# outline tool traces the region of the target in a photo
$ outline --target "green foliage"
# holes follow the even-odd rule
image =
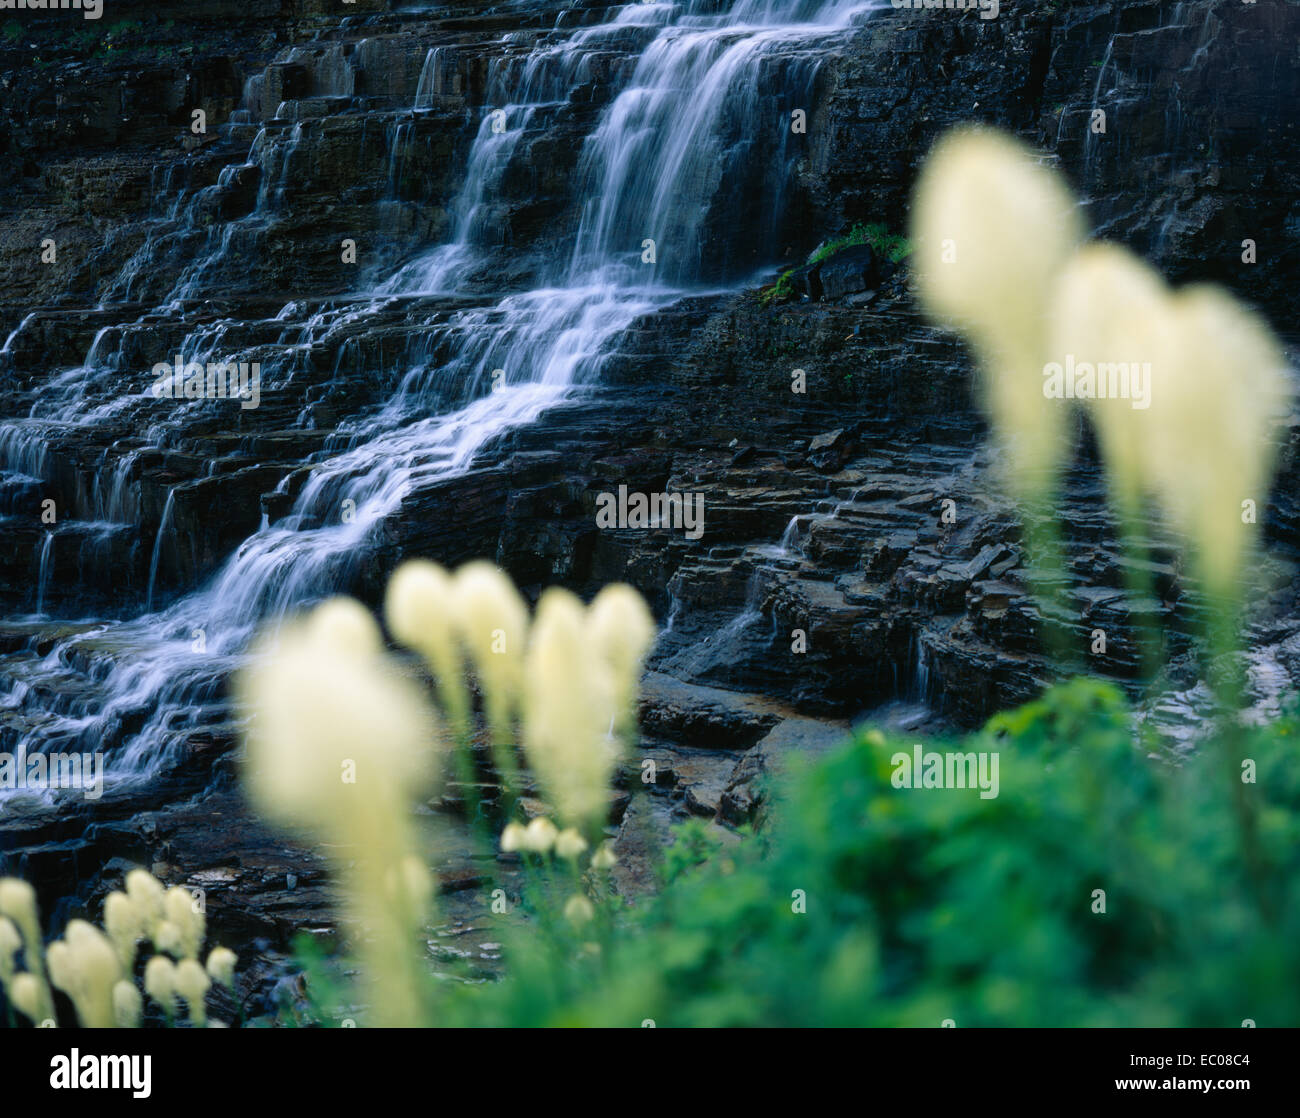
[[[802,347],[799,341],[792,339],[781,342],[772,342],[766,348],[766,356],[772,359],[792,356],[800,352]]]
[[[1293,761],[1300,724],[1294,714],[1245,735],[1244,752],[1257,766],[1257,783],[1247,785],[1210,750],[1178,767],[1143,748],[1122,694],[1107,684],[1078,679],[1017,710],[1002,714],[954,748],[1000,755],[1000,795],[984,800],[976,790],[894,788],[890,757],[913,746],[870,731],[815,766],[791,773],[765,832],[690,869],[709,844],[705,827],[688,823],[668,856],[670,884],[586,951],[558,960],[535,935],[510,944],[506,980],[460,990],[444,1007],[446,1024],[687,1026],[830,1025],[936,1026],[949,1017],[960,1026],[1238,1026],[1248,1017],[1262,1026],[1295,1024],[1300,1015],[1300,773]],[[1245,856],[1238,797],[1243,791],[1258,825],[1258,853],[1268,873],[1253,879]],[[1097,909],[1095,890],[1105,890],[1105,912]]]
[[[759,297],[761,305],[765,307],[769,306],[773,303],[785,302],[793,298],[794,292],[791,277],[793,269],[786,269],[778,278],[775,284],[761,292]]]
[[[854,226],[847,236],[831,242],[814,254],[811,263],[817,263],[845,248],[862,244],[868,244],[877,255],[884,257],[894,264],[900,263],[913,252],[913,246],[906,237],[890,232],[887,226],[877,223],[860,224]]]
[[[674,842],[666,849],[660,871],[663,880],[666,884],[675,881],[691,870],[703,864],[720,852],[722,845],[715,828],[701,819],[692,819],[674,829]]]
[[[280,987],[277,1024],[282,1027],[341,1027],[347,1016],[347,998],[351,993],[328,952],[317,938],[301,931],[293,939],[294,957],[303,974],[301,996],[295,998],[293,990],[284,986]]]
[[[822,262],[845,248],[866,244],[878,255],[897,265],[913,253],[913,247],[910,241],[904,236],[890,232],[886,225],[879,223],[857,223],[847,235],[831,240],[817,249],[804,266],[814,265]],[[764,306],[793,299],[792,274],[795,269],[791,268],[784,271],[773,286],[764,291],[760,298]]]

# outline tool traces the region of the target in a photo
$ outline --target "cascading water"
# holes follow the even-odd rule
[[[262,396],[291,381],[312,349],[334,347],[343,361],[353,327],[402,300],[426,299],[431,310],[417,311],[405,364],[383,403],[340,426],[312,457],[313,468],[286,515],[263,520],[205,587],[154,613],[163,547],[177,531],[171,488],[154,544],[143,616],[94,626],[88,639],[116,648],[96,669],[104,700],[91,709],[74,702],[16,730],[28,752],[68,747],[109,752],[110,780],[144,779],[171,763],[186,732],[217,720],[224,683],[257,627],[346,586],[378,527],[416,490],[466,470],[489,441],[532,420],[596,379],[622,334],[638,319],[677,300],[687,288],[734,280],[771,259],[789,170],[789,103],[805,106],[824,42],[881,5],[838,0],[695,0],[687,4],[638,4],[612,10],[602,24],[544,37],[526,53],[505,50],[494,64],[447,242],[370,283],[367,294],[325,302],[306,317],[295,303],[264,323],[204,322],[178,340],[174,350],[185,362],[218,359],[241,347],[264,354]],[[591,78],[590,58],[611,44],[638,43],[639,55],[585,140],[578,167],[578,225],[569,255],[557,257],[536,286],[466,310],[429,297],[456,294],[460,277],[488,265],[501,240],[491,212],[522,137],[565,111],[571,90]],[[219,188],[252,165],[261,169],[255,210],[207,229],[200,220],[212,187],[166,209],[166,221],[111,285],[107,303],[137,297],[152,271],[170,259],[179,278],[157,313],[173,311],[218,287],[227,267],[281,203],[309,134],[304,120],[275,120],[259,129],[245,164],[223,173]],[[121,370],[132,366],[139,338],[158,324],[157,315],[101,332],[82,366],[55,380],[30,420],[0,425],[0,468],[29,480],[45,479],[44,434],[63,425],[144,416],[144,449],[166,450],[181,424],[232,401],[150,401],[147,381],[123,395]],[[122,458],[120,478],[84,514],[119,526],[130,522],[131,454]],[[425,61],[413,109],[432,105],[451,64],[437,49]],[[84,635],[59,641],[40,663],[55,672],[87,658]],[[350,96],[356,75],[342,52],[334,51],[324,94]],[[251,128],[266,89],[254,78],[232,127]],[[764,66],[781,56],[787,99],[765,92]],[[27,684],[16,679],[0,697],[5,712],[24,705]],[[57,589],[42,574],[41,605],[48,609]],[[396,147],[404,141],[400,126],[387,133]]]
[[[168,496],[155,541],[151,559],[145,606],[147,612],[152,610],[157,577],[162,550],[168,532],[172,527],[175,493],[173,489]]]
[[[38,615],[43,613],[44,600],[49,585],[52,562],[54,536],[53,532],[47,532],[42,543],[39,561],[37,597],[35,610]]]

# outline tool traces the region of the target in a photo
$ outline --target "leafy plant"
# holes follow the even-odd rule
[[[1268,825],[1261,850],[1270,872],[1262,891],[1247,874],[1234,808],[1235,787],[1209,753],[1178,767],[1153,760],[1136,740],[1132,714],[1117,688],[1082,678],[1056,687],[1039,700],[992,719],[984,730],[948,747],[1000,755],[1000,795],[985,799],[975,789],[913,790],[894,787],[891,758],[914,745],[869,731],[821,762],[797,770],[771,790],[776,813],[764,833],[697,863],[705,833],[699,823],[686,824],[668,855],[674,872],[662,893],[628,913],[602,951],[561,964],[526,936],[508,942],[509,975],[499,983],[459,988],[446,1006],[446,1023],[469,1025],[710,1026],[973,1026],[1225,1026],[1294,1024],[1300,1013],[1300,777],[1292,761],[1300,728],[1295,713],[1249,735],[1257,781],[1248,787]]]
[[[913,253],[914,247],[911,241],[905,236],[891,232],[886,225],[878,223],[859,223],[854,225],[848,234],[834,239],[820,246],[809,258],[803,266],[808,267],[821,263],[846,248],[864,244],[870,246],[875,253],[894,264],[900,264]],[[789,268],[781,273],[774,285],[762,292],[760,299],[764,306],[793,299],[794,292],[792,279],[795,268]]]

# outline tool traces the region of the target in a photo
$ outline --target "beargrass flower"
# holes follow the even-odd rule
[[[554,848],[557,856],[571,860],[578,858],[588,847],[588,843],[575,828],[566,828],[557,835]]]
[[[555,843],[559,832],[550,819],[543,817],[537,817],[530,821],[524,829],[521,848],[532,853],[545,854],[551,850]]]
[[[612,670],[613,699],[621,729],[630,729],[635,723],[635,700],[644,661],[654,643],[656,630],[653,618],[642,596],[626,584],[611,584],[599,591],[590,605],[588,624],[591,639],[600,655],[604,657]]]
[[[432,772],[432,713],[416,683],[399,675],[381,649],[378,627],[370,616],[331,602],[325,622],[311,614],[306,621],[286,626],[272,644],[263,644],[235,683],[239,707],[252,721],[247,733],[249,788],[255,803],[272,819],[312,832],[385,847],[385,865],[398,853],[386,837],[412,797],[429,785]],[[347,629],[350,648],[344,652],[335,641]]]
[[[968,336],[980,367],[986,402],[1011,457],[1012,481],[1033,495],[1046,492],[1065,446],[1065,411],[1044,397],[1041,372],[1047,347],[1047,303],[1055,280],[1085,233],[1074,198],[1055,174],[1038,163],[1031,151],[1005,134],[982,128],[959,128],[940,139],[928,158],[916,190],[913,211],[914,264],[921,303],[933,317],[951,319]]]
[[[1195,544],[1194,563],[1211,594],[1229,595],[1255,534],[1258,512],[1267,502],[1276,449],[1270,430],[1280,413],[1285,414],[1289,392],[1284,358],[1268,326],[1224,291],[1204,284],[1180,290],[1174,297],[1169,337],[1173,340],[1173,357],[1153,368],[1152,409],[1157,418],[1142,445],[1143,460],[1158,499],[1171,523]]]
[[[354,599],[337,595],[320,603],[305,617],[305,626],[311,640],[316,645],[346,657],[369,658],[380,655],[384,649],[382,635],[371,613]]]
[[[1159,275],[1122,247],[1100,244],[1081,249],[1062,274],[1055,293],[1054,346],[1060,353],[1086,355],[1091,365],[1143,370],[1146,398],[1092,399],[1087,403],[1099,433],[1113,490],[1129,515],[1144,492],[1156,497],[1173,527],[1194,543],[1196,567],[1211,592],[1227,593],[1251,543],[1255,520],[1245,509],[1248,501],[1256,508],[1265,501],[1276,450],[1269,429],[1278,413],[1284,413],[1289,392],[1283,356],[1268,326],[1221,289],[1202,285],[1171,292]]]
[[[599,870],[609,870],[617,866],[617,857],[611,843],[607,841],[599,846],[591,858],[591,867]]]
[[[206,964],[207,973],[213,982],[233,990],[234,982],[234,972],[238,959],[237,955],[231,950],[222,946],[218,946],[209,953]]]
[[[184,958],[175,967],[175,991],[186,1004],[190,1021],[196,1028],[206,1025],[206,1011],[205,998],[211,982],[202,965],[194,958]]]
[[[29,883],[17,878],[0,878],[0,915],[8,917],[22,934],[25,947],[24,956],[28,970],[41,974],[41,945],[43,941],[37,911],[35,891]]]
[[[12,977],[15,971],[14,957],[22,946],[22,938],[17,927],[9,917],[0,915],[0,986],[6,984]]]
[[[1098,378],[1122,367],[1128,375],[1127,394],[1088,397],[1083,401],[1096,429],[1106,463],[1112,493],[1124,517],[1134,517],[1143,494],[1151,489],[1153,479],[1147,475],[1143,446],[1163,417],[1155,386],[1156,371],[1175,359],[1171,295],[1161,276],[1128,250],[1116,245],[1098,243],[1081,248],[1059,277],[1053,302],[1050,360],[1061,367],[1068,361],[1088,363]],[[1134,393],[1140,387],[1145,400]]]
[[[46,965],[50,983],[56,988],[66,992],[74,984],[74,967],[69,946],[65,940],[54,940],[46,949]]]
[[[112,943],[100,930],[84,920],[75,919],[69,922],[64,939],[51,944],[47,955],[52,983],[68,995],[76,1010],[80,1023],[83,1027],[104,1028],[114,1026],[113,987],[123,976],[117,952]]]
[[[119,1028],[138,1028],[142,1014],[143,1002],[140,992],[130,980],[122,979],[115,984],[112,991],[112,1002],[115,1026]]]
[[[15,975],[8,988],[8,996],[14,1007],[24,1014],[35,1026],[47,1020],[53,1020],[52,1000],[47,986],[39,976],[30,972],[23,972]]]
[[[384,615],[386,625],[396,641],[420,654],[436,680],[441,701],[454,722],[464,718],[467,708],[464,690],[462,657],[458,646],[455,625],[456,609],[451,575],[438,564],[424,560],[411,560],[402,564],[390,578],[385,594]]]
[[[140,939],[146,934],[138,909],[127,893],[113,890],[105,899],[103,910],[103,921],[105,930],[113,944],[124,968],[130,969],[133,964]]]
[[[165,910],[168,921],[177,927],[179,938],[179,952],[181,956],[192,959],[197,958],[205,937],[206,923],[204,914],[196,909],[193,896],[183,887],[175,886],[167,890],[165,897]]]
[[[172,956],[179,959],[185,955],[183,936],[180,928],[170,920],[163,920],[155,924],[152,934],[152,940],[155,948]]]
[[[174,1011],[177,991],[177,978],[176,965],[166,955],[153,955],[146,964],[143,977],[144,989],[147,995],[160,1005],[170,1018]]]
[[[554,587],[541,596],[525,661],[524,744],[527,757],[559,819],[586,832],[602,822],[608,807],[608,789],[619,750],[610,732],[616,716],[614,672],[591,639],[586,611],[575,595]]]
[[[434,771],[434,715],[418,683],[402,675],[383,650],[378,627],[366,610],[334,604],[324,622],[312,616],[284,627],[273,641],[264,644],[235,682],[239,708],[248,717],[248,785],[254,802],[268,817],[348,849],[335,864],[350,921],[359,928],[358,945],[374,1019],[379,1026],[414,1025],[422,1018],[419,983],[409,941],[417,932],[417,899],[407,895],[394,904],[394,885],[408,891],[412,876],[403,870],[395,880],[389,871],[401,866],[414,847],[411,805],[430,788]],[[342,652],[335,637],[347,632],[348,649]]]
[[[576,927],[580,927],[590,922],[594,917],[595,913],[593,905],[587,897],[580,894],[575,894],[568,899],[564,908],[564,915],[567,920]]]
[[[528,610],[510,578],[489,562],[476,560],[459,568],[454,578],[457,630],[470,656],[483,691],[485,710],[496,739],[502,741],[509,737],[520,694],[522,663],[528,628]]]
[[[502,832],[500,842],[500,849],[506,853],[516,852],[525,848],[526,838],[526,829],[522,824],[512,821],[506,825]]]
[[[164,907],[165,887],[147,870],[137,868],[127,873],[124,883],[125,891],[135,906],[142,927],[148,929],[164,918]]]

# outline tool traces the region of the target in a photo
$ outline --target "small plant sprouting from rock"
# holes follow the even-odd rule
[[[836,238],[824,244],[813,252],[803,266],[808,267],[821,263],[844,249],[864,244],[870,246],[877,255],[893,264],[900,264],[913,253],[913,245],[907,237],[891,232],[886,225],[879,223],[858,223],[844,236]],[[791,300],[795,294],[792,279],[795,268],[788,268],[782,272],[775,284],[763,290],[759,297],[762,305],[766,306]]]

